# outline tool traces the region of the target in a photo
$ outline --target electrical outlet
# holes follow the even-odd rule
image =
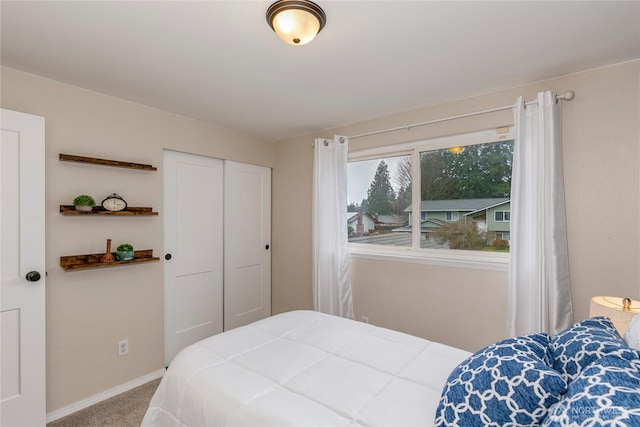
[[[370,319],[366,316],[362,316],[362,322],[368,324],[370,323],[369,320]]]
[[[128,339],[125,339],[118,342],[118,355],[119,357],[128,354]]]

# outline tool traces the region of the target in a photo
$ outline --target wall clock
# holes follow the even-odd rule
[[[113,193],[105,198],[102,202],[102,207],[106,210],[114,212],[121,211],[127,208],[127,203],[122,197],[115,193]]]

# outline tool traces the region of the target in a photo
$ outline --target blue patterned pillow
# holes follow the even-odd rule
[[[479,351],[461,363],[450,375],[444,388],[436,414],[435,426],[476,426],[535,425],[543,421],[550,406],[558,401],[567,388],[567,384],[562,376],[550,367],[551,362],[548,348],[549,338],[548,334],[531,334],[502,341],[491,345]]]
[[[549,413],[543,424],[545,426],[559,427],[568,425],[575,426],[640,426],[640,356],[635,352],[629,349],[623,349],[609,354],[595,361],[581,372],[579,376],[569,385],[567,393],[561,401],[550,408]]]
[[[565,376],[565,380],[569,383],[577,377],[583,369],[590,365],[593,361],[613,351],[628,348],[627,344],[617,332],[610,319],[606,317],[594,317],[575,324],[551,339],[550,346],[553,356],[553,367]]]

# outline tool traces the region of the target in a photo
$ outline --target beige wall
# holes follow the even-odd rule
[[[538,91],[553,90],[560,94],[571,88],[577,94],[573,101],[563,103],[563,115],[565,182],[570,263],[575,320],[587,317],[590,298],[598,294],[640,297],[640,176],[639,76],[640,60],[560,77],[524,86],[451,102],[342,128],[282,141],[277,144],[273,186],[273,313],[312,307],[311,280],[311,205],[313,138],[357,134],[512,104],[520,94],[530,101]],[[507,273],[431,266],[416,264],[352,259],[354,303],[356,318],[366,315],[375,324],[403,331],[473,351],[505,336]],[[489,128],[513,123],[512,112],[506,111],[482,116],[354,140],[350,144],[351,150]]]
[[[107,269],[65,272],[59,266],[59,256],[104,252],[106,238],[112,238],[114,246],[128,241],[137,249],[153,249],[156,256],[163,256],[162,175],[162,149],[166,148],[271,167],[274,162],[274,146],[249,135],[160,111],[155,109],[8,69],[2,68],[1,107],[46,117],[46,211],[47,325],[47,411],[54,411],[163,368],[163,262]],[[99,202],[111,192],[117,192],[133,206],[152,206],[160,216],[131,218],[65,217],[58,213],[59,204],[71,204],[75,195],[89,193]],[[157,173],[57,161],[59,152],[150,164],[158,167]],[[129,355],[117,357],[117,341],[129,338]]]
[[[571,270],[576,320],[587,317],[590,296],[602,294],[640,297],[640,241],[639,60],[452,102],[273,144],[233,131],[5,68],[2,72],[1,107],[46,117],[47,337],[47,405],[50,412],[158,370],[163,366],[162,263],[66,273],[59,268],[60,255],[103,252],[106,237],[115,243],[128,241],[138,248],[153,248],[157,255],[162,256],[162,148],[166,148],[273,167],[272,278],[272,312],[311,308],[311,231],[312,141],[314,137],[332,137],[335,133],[349,135],[510,104],[521,94],[531,100],[537,91],[574,89],[577,98],[564,104],[564,157]],[[506,273],[357,259],[352,264],[356,317],[367,316],[374,323],[471,350],[503,337],[506,311]],[[75,195],[86,192],[99,199],[115,190],[135,206],[153,206],[161,216],[137,218],[76,218],[59,216],[58,205],[70,203]],[[352,141],[351,148],[355,149],[483,129],[512,123],[512,114],[508,111]],[[148,163],[158,167],[158,172],[145,172],[61,162],[57,161],[59,152]],[[129,338],[130,355],[118,358],[115,351],[118,339]]]

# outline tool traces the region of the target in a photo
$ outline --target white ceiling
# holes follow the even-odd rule
[[[375,118],[428,105],[640,57],[640,1],[507,2],[363,1],[316,0],[326,13],[328,23],[316,39],[306,46],[290,46],[279,40],[264,18],[271,1],[177,1],[173,2],[109,1],[1,1],[1,65],[246,132],[271,141]]]

